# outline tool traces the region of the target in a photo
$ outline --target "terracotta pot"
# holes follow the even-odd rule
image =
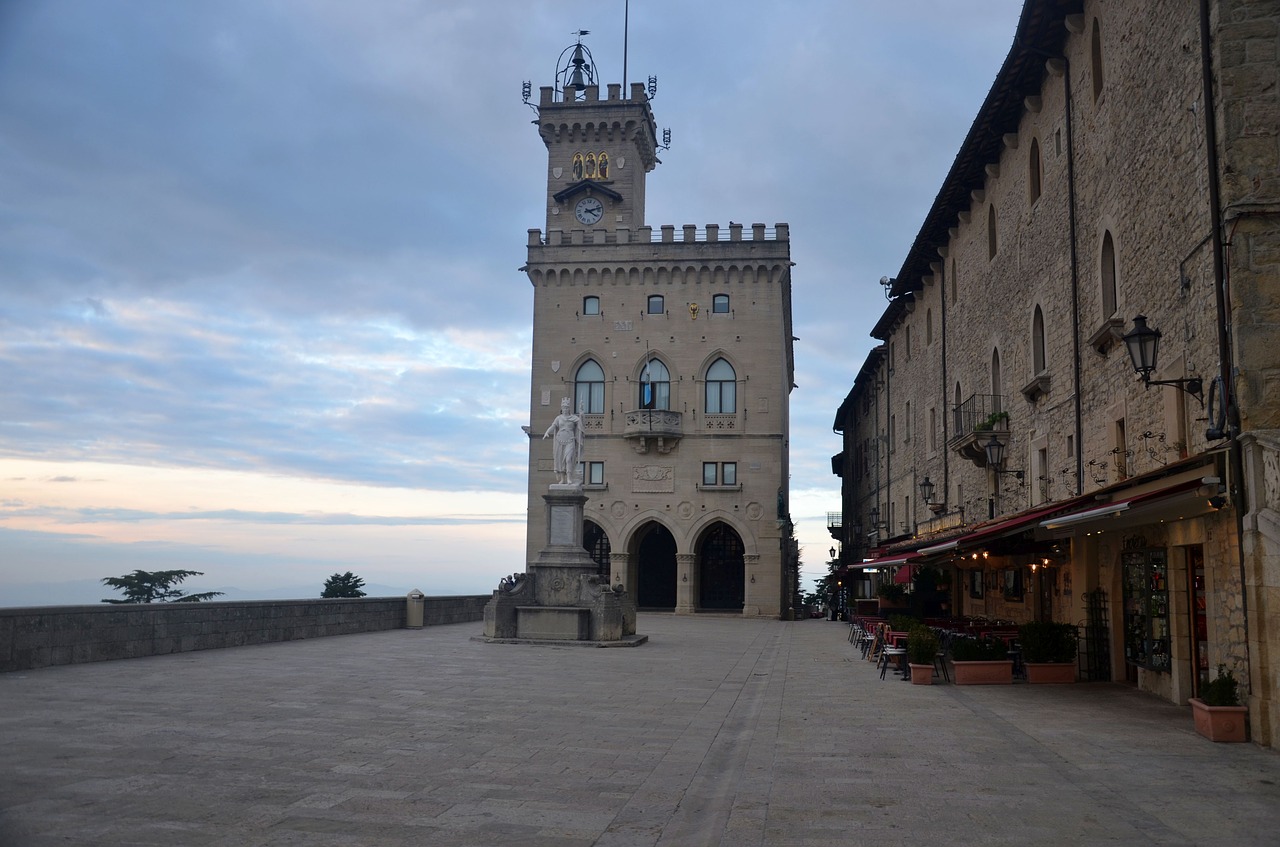
[[[953,662],[954,670],[953,679],[956,685],[1012,684],[1012,660],[996,660],[992,661],[959,661]]]
[[[910,679],[913,685],[931,685],[932,681],[934,666],[931,664],[921,664],[909,663],[911,675]]]
[[[1209,706],[1197,698],[1191,698],[1189,702],[1192,708],[1195,728],[1198,733],[1214,742],[1246,742],[1247,714],[1247,706]]]
[[[1077,676],[1077,663],[1029,663],[1024,663],[1028,683],[1043,684],[1063,684],[1076,682]]]

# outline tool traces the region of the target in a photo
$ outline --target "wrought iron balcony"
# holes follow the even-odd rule
[[[994,434],[1007,437],[1009,429],[1009,416],[1004,396],[999,395],[974,394],[961,404],[953,409],[955,434],[950,443],[950,449],[982,468],[986,466],[985,442]]]

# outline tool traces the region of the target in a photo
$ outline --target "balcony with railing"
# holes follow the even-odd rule
[[[623,437],[632,442],[633,449],[640,454],[646,454],[652,446],[661,454],[668,454],[683,436],[682,413],[677,411],[641,409],[626,412]]]
[[[992,435],[1000,436],[1008,444],[1009,418],[1004,396],[999,395],[975,394],[953,409],[955,434],[949,445],[952,450],[980,467],[986,467],[985,445]]]

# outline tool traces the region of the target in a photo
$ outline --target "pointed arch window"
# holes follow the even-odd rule
[[[1045,329],[1043,313],[1041,308],[1038,304],[1034,309],[1032,331],[1032,343],[1033,375],[1039,375],[1047,369],[1047,357]]]
[[[1102,49],[1099,20],[1095,17],[1092,24],[1091,41],[1091,78],[1093,99],[1095,103],[1103,91],[1104,75]]]
[[[725,359],[719,358],[709,367],[706,375],[705,392],[705,414],[736,414],[736,371]]]
[[[997,348],[993,349],[991,364],[991,394],[998,398],[1003,394],[1002,387],[1002,378],[1000,354]],[[998,409],[993,409],[993,411],[1001,411]]]
[[[998,248],[997,225],[997,214],[994,204],[989,206],[988,217],[988,258],[993,259],[996,254]]]
[[[1039,143],[1037,139],[1033,138],[1030,144],[1028,159],[1028,174],[1029,200],[1033,204],[1040,198],[1042,190],[1042,163]]]
[[[604,414],[604,372],[600,365],[593,359],[588,359],[578,369],[575,375],[575,386],[574,411],[590,414]]]
[[[639,388],[639,407],[643,409],[670,410],[670,376],[667,368],[661,360],[651,359],[646,362],[641,374]]]
[[[1100,260],[1102,315],[1104,319],[1110,318],[1116,311],[1118,307],[1118,286],[1117,281],[1118,273],[1114,241],[1110,232],[1106,231],[1103,238]]]

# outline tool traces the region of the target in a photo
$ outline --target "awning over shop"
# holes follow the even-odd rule
[[[1040,521],[1038,526],[1049,531],[1074,530],[1088,530],[1094,528],[1114,528],[1171,519],[1182,519],[1206,513],[1213,509],[1208,498],[1218,493],[1219,478],[1213,475],[1184,481],[1169,487],[1120,499],[1108,504],[1072,512]]]
[[[912,562],[921,558],[917,551],[910,551],[899,554],[889,555],[864,561],[860,564],[852,566],[851,570],[868,570],[898,566]]]
[[[1007,519],[982,526],[969,533],[941,543],[921,548],[917,551],[923,557],[940,555],[982,544],[1003,536],[1011,535],[1029,528],[1042,526],[1042,521],[1051,515],[1080,505],[1087,498],[1076,498],[1072,500],[1059,503],[1013,516]]]

